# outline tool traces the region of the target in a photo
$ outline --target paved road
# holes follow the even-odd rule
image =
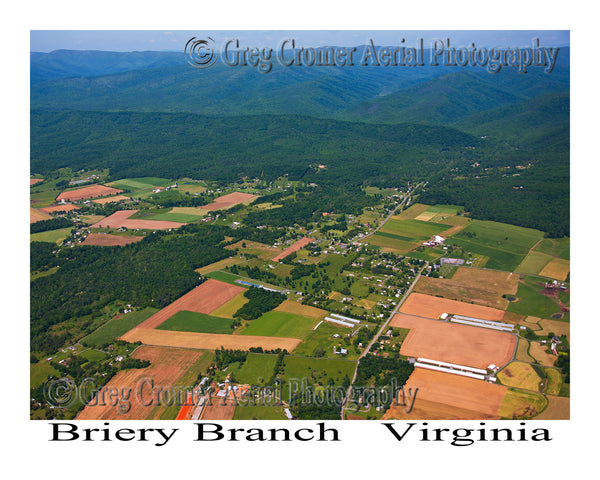
[[[353,377],[342,405],[341,414],[341,419],[344,420],[344,410],[350,396],[352,387],[356,379],[358,367],[361,359],[368,353],[373,345],[377,342],[379,338],[386,329],[391,321],[410,294],[414,286],[418,281],[422,273],[428,266],[428,262],[421,268],[421,269],[408,289],[398,303],[388,318],[373,338],[365,348],[358,359]]]

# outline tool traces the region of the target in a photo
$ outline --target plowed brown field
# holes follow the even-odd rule
[[[120,210],[105,218],[91,226],[91,228],[119,228],[123,227],[129,229],[154,229],[159,230],[171,228],[178,228],[186,223],[177,222],[139,219],[129,219],[130,216],[137,212],[137,210]]]
[[[50,213],[58,211],[64,211],[66,212],[79,209],[82,207],[70,204],[66,204],[64,205],[55,205],[47,207],[40,208],[39,210],[47,213]]]
[[[399,311],[411,315],[415,315],[435,319],[439,318],[442,313],[454,314],[468,316],[486,320],[502,321],[505,312],[501,310],[479,305],[475,305],[458,301],[412,292]]]
[[[272,259],[274,261],[278,261],[284,258],[294,252],[299,250],[310,243],[314,241],[314,238],[304,237],[299,240],[283,251]]]
[[[214,200],[211,204],[202,206],[202,209],[209,211],[212,211],[226,209],[241,203],[249,203],[259,196],[246,193],[234,192],[229,194],[225,195]]]
[[[384,415],[383,419],[462,419],[467,420],[490,419],[499,419],[498,410],[507,391],[507,387],[491,384],[483,381],[451,374],[418,368],[416,368],[409,378],[404,388],[406,393],[410,387],[413,393],[418,387],[412,412],[406,414],[404,406],[391,407]]]
[[[74,201],[90,198],[100,197],[112,195],[124,192],[122,190],[102,185],[94,185],[70,191],[63,192],[55,199],[59,201],[63,200]]]
[[[84,245],[105,246],[121,246],[140,241],[145,237],[129,236],[122,236],[106,234],[90,233],[86,238],[83,243]]]
[[[151,365],[145,368],[125,370],[120,372],[104,387],[105,395],[104,405],[100,405],[102,397],[97,397],[96,401],[99,405],[93,405],[94,401],[89,403],[77,417],[77,420],[110,420],[115,419],[122,420],[141,420],[153,418],[157,413],[156,408],[159,404],[153,400],[150,381],[154,382],[154,388],[170,389],[176,385],[179,380],[205,352],[200,351],[150,346],[143,345],[133,354],[134,358],[151,361]],[[130,393],[128,400],[131,406],[129,410],[125,412],[119,408],[118,401],[124,398],[123,392]],[[109,397],[109,392],[115,393],[118,388],[119,396]]]
[[[501,366],[507,364],[512,358],[516,345],[516,337],[509,333],[482,328],[456,324],[401,314],[396,314],[389,326],[411,329],[409,333],[402,344],[400,354],[413,357],[420,357],[479,368],[485,368],[492,363]]]

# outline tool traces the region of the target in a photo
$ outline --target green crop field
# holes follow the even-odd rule
[[[391,218],[384,224],[380,231],[382,233],[389,233],[412,239],[416,241],[426,240],[430,238],[434,235],[438,234],[452,227],[452,225],[447,225],[439,223],[432,223],[413,219],[401,220]]]
[[[570,259],[570,237],[562,237],[564,238],[556,239],[545,238],[535,247],[535,251],[544,253],[552,256],[556,256],[563,259],[568,260]]]
[[[285,312],[271,311],[263,315],[259,318],[250,322],[250,325],[241,333],[245,335],[268,336],[279,337],[302,338],[306,336],[318,322],[318,319],[306,317]]]
[[[244,292],[237,295],[229,301],[211,313],[212,316],[229,318],[233,318],[234,313],[245,305],[249,300],[248,298],[244,296]]]
[[[469,238],[470,241],[480,245],[499,249],[518,254],[526,254],[537,242],[543,238],[543,232],[537,230],[495,222],[478,220],[470,223],[461,233],[454,237],[461,237]],[[468,237],[469,233],[474,236]]]
[[[83,339],[82,339],[85,343],[98,346],[110,342],[124,334],[157,312],[159,309],[148,307],[141,310],[132,312],[125,314],[119,319],[111,319],[92,333]]]
[[[161,213],[145,217],[145,219],[149,220],[164,221],[168,221],[184,223],[191,223],[196,221],[200,219],[201,217],[197,215],[193,215],[182,213]]]
[[[520,273],[531,274],[539,274],[542,269],[548,264],[553,257],[544,253],[538,252],[534,250],[529,253],[518,267],[516,271]]]
[[[231,327],[233,320],[231,319],[211,316],[206,314],[188,311],[180,311],[155,328],[163,330],[189,332],[206,333],[227,334],[233,332]]]
[[[30,241],[37,241],[44,242],[57,243],[61,242],[71,233],[72,227],[41,232],[30,234]]]
[[[370,245],[377,246],[384,248],[389,248],[403,253],[407,252],[412,249],[417,247],[420,244],[416,242],[410,242],[393,238],[388,237],[383,235],[379,232],[378,232],[364,239],[364,243],[366,243]]]
[[[88,349],[78,354],[78,356],[85,358],[89,361],[99,361],[104,359],[108,356],[106,354],[100,351],[92,349]]]
[[[108,185],[117,188],[122,188],[124,187],[128,190],[141,190],[159,186],[166,186],[171,184],[171,180],[167,179],[155,177],[140,177],[142,178],[121,179],[111,183]]]

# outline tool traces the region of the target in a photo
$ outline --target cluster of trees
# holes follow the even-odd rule
[[[258,318],[263,314],[275,308],[285,300],[286,296],[278,292],[269,291],[261,288],[251,287],[243,294],[250,300],[234,313],[234,317],[238,317],[246,320],[250,320]]]
[[[414,369],[414,365],[406,360],[401,359],[397,357],[386,357],[371,355],[367,355],[360,360],[355,381],[355,385],[366,386],[371,382],[376,386],[388,386],[392,385],[392,379],[394,379],[397,386],[400,387],[404,385]]]
[[[50,219],[36,222],[30,224],[30,234],[53,230],[70,227],[75,225],[71,219],[64,217],[58,217]]]
[[[222,347],[219,349],[215,350],[215,363],[217,368],[221,369],[232,363],[238,362],[242,365],[246,360],[248,355],[248,351],[239,350],[231,349],[225,349]]]

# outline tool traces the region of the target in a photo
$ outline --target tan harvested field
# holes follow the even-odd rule
[[[230,284],[213,279],[209,279],[161,310],[137,326],[140,329],[154,329],[176,313],[183,310],[200,313],[209,314],[233,298],[240,293],[246,291],[243,287]]]
[[[477,304],[504,310],[508,307],[509,302],[501,295],[517,293],[519,279],[518,275],[506,272],[476,269],[465,267],[458,267],[455,273],[451,279],[426,277],[422,276],[414,288],[415,292],[431,295],[440,295],[447,299],[467,302],[471,301]]]
[[[454,314],[468,316],[486,320],[502,321],[504,317],[504,311],[484,306],[471,304],[463,302],[412,292],[399,311],[402,313],[436,319],[440,317],[442,313]]]
[[[518,342],[517,351],[515,355],[515,359],[521,361],[534,363],[535,359],[528,354],[529,345],[529,341],[519,337]]]
[[[130,200],[130,197],[128,197],[124,195],[117,195],[115,196],[93,200],[94,203],[103,204],[114,202],[125,201]]]
[[[513,312],[510,312],[506,311],[503,318],[503,322],[510,323],[516,325],[523,321],[525,319],[525,315],[518,314]]]
[[[522,322],[524,326],[526,326],[535,331],[536,331],[541,329],[539,325],[539,323],[541,319],[539,317],[527,316]]]
[[[429,221],[439,214],[436,212],[431,212],[425,211],[413,219],[423,221]]]
[[[396,314],[389,326],[410,329],[409,333],[402,344],[400,354],[413,357],[420,357],[479,368],[485,368],[492,363],[501,366],[507,364],[512,358],[516,345],[516,337],[508,333],[482,328],[456,324],[401,314]]]
[[[159,230],[173,228],[178,228],[186,223],[153,220],[133,219],[128,218],[138,211],[136,210],[120,210],[103,219],[91,226],[91,228],[119,228],[123,227],[129,229],[146,229]]]
[[[39,178],[30,178],[30,186],[43,181],[43,179]]]
[[[530,355],[534,357],[541,365],[548,366],[554,366],[554,364],[557,359],[555,355],[546,352],[547,345],[544,345],[539,342],[533,342],[533,340],[530,344]]]
[[[400,213],[400,214],[392,216],[391,218],[401,220],[410,219],[414,219],[423,213],[431,207],[423,204],[416,203]]]
[[[205,210],[201,207],[173,207],[170,213],[179,213],[191,215],[202,216],[208,215],[209,211]]]
[[[562,397],[552,396],[548,395],[548,405],[546,409],[539,415],[534,418],[537,420],[570,420],[570,397]]]
[[[542,394],[535,392],[520,390],[515,390],[509,388],[498,410],[499,415],[503,418],[512,419],[529,418],[534,417],[544,410],[548,402]]]
[[[570,270],[570,261],[564,259],[558,258],[554,258],[540,271],[539,275],[562,281],[566,280]]]
[[[566,335],[568,341],[570,341],[570,323],[556,320],[547,319],[543,319],[539,322],[543,329],[535,333],[541,336],[546,336],[550,333],[553,333],[558,336]]]
[[[262,243],[244,240],[240,240],[234,244],[228,245],[224,248],[232,250],[239,249],[241,252],[253,254],[257,255],[260,258],[266,260],[270,260],[281,251],[273,247]]]
[[[99,222],[101,220],[107,217],[100,215],[82,215],[79,217],[81,221],[89,225],[92,225]]]
[[[91,401],[77,417],[77,420],[141,420],[156,418],[158,402],[149,402],[153,397],[149,381],[153,381],[156,388],[161,387],[165,390],[172,389],[178,381],[194,364],[206,352],[176,348],[169,348],[143,345],[134,352],[133,357],[137,359],[150,361],[151,365],[147,368],[123,370],[111,379],[105,387],[105,405],[94,405]],[[109,393],[117,390],[121,391],[130,392],[129,401],[132,407],[126,412],[121,412],[114,400],[110,401]],[[152,403],[147,406],[143,404]],[[97,403],[101,403],[99,398]]]
[[[55,200],[59,201],[63,200],[68,201],[76,201],[84,199],[108,196],[124,192],[122,190],[102,185],[94,185],[74,190],[62,192]]]
[[[245,297],[243,292],[235,296],[235,297],[216,309],[212,311],[210,315],[218,317],[228,318],[232,319],[235,313],[244,305],[250,300],[246,297]]]
[[[121,246],[140,241],[145,237],[131,236],[121,236],[115,235],[94,233],[90,233],[86,238],[83,243],[84,245],[105,246]]]
[[[304,316],[312,318],[323,318],[329,313],[325,310],[321,309],[307,305],[302,304],[291,300],[286,300],[279,305],[279,306],[275,308],[275,311],[290,313]]]
[[[39,209],[41,211],[46,213],[59,212],[66,212],[79,209],[82,207],[70,204],[66,204],[64,205],[55,205],[47,207],[43,207]]]
[[[538,392],[542,380],[535,371],[532,366],[526,363],[516,361],[511,363],[497,374],[497,378],[506,386],[515,387]]]
[[[206,275],[206,274],[214,271],[221,270],[228,266],[231,266],[235,264],[239,264],[247,261],[237,256],[236,257],[232,257],[221,260],[203,267],[194,270],[202,275]]]
[[[404,387],[406,393],[410,387],[413,392],[418,388],[414,403],[414,408],[412,412],[407,414],[402,406],[393,407],[384,415],[383,419],[461,419],[466,420],[489,419],[499,419],[498,411],[508,388],[471,378],[419,368],[415,368]]]
[[[304,237],[299,240],[284,250],[279,254],[273,258],[273,261],[278,261],[299,250],[310,243],[314,241],[314,238]]]
[[[226,209],[241,203],[248,204],[250,203],[259,196],[246,193],[234,192],[217,198],[211,204],[202,206],[202,209],[209,211],[212,211]]]
[[[49,214],[42,212],[39,210],[30,207],[30,223],[34,223],[39,221],[48,220],[52,218]]]
[[[134,328],[121,337],[121,339],[130,342],[140,341],[144,344],[153,345],[200,349],[216,350],[222,347],[226,349],[236,349],[247,350],[252,347],[261,347],[267,350],[273,350],[279,348],[293,351],[301,341],[300,339],[280,337],[250,336],[242,335],[212,334],[158,330],[143,328]]]

